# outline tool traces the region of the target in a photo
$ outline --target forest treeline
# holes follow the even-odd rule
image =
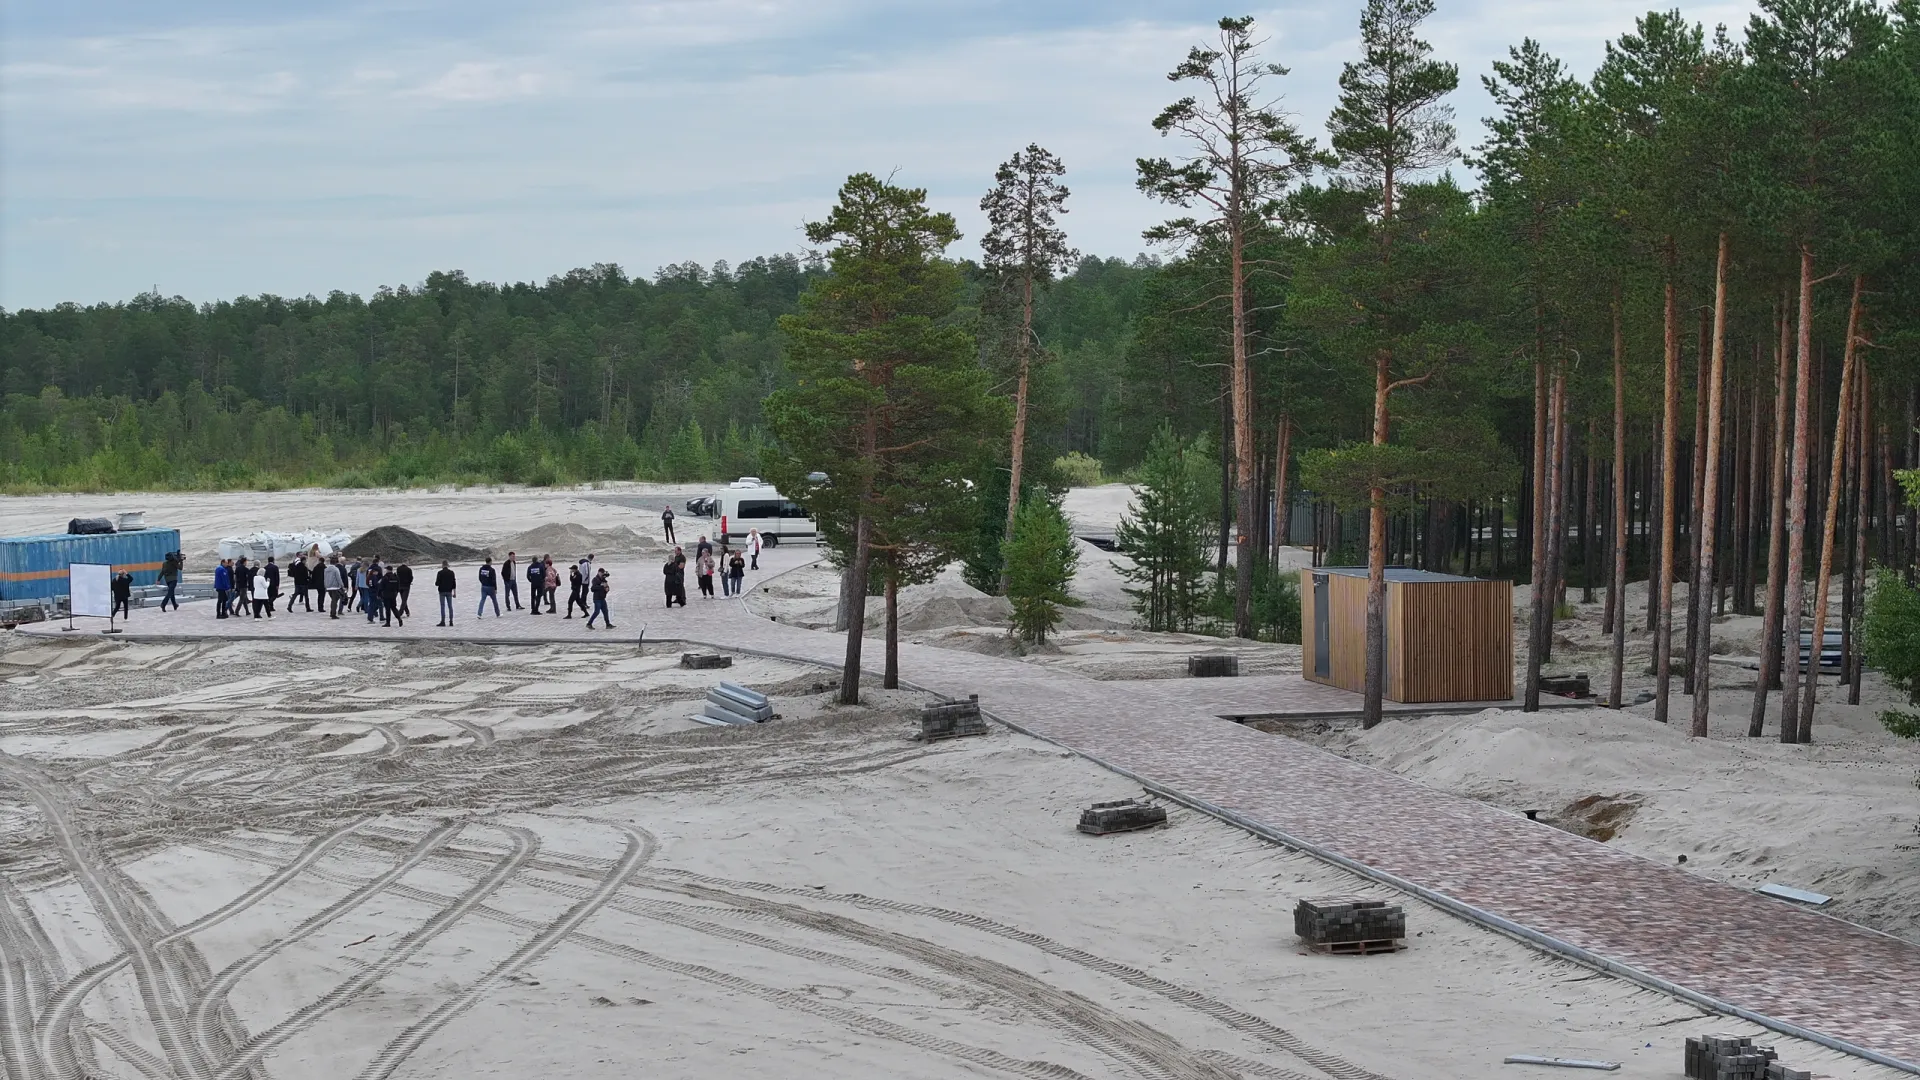
[[[1364,0],[1359,55],[1343,69],[1324,147],[1277,106],[1284,77],[1250,19],[1226,19],[1170,73],[1180,97],[1143,124],[1137,187],[1170,215],[1146,234],[1160,258],[1082,259],[1071,253],[1070,165],[1031,145],[992,177],[985,265],[949,261],[950,219],[913,236],[911,273],[941,282],[938,311],[896,305],[939,378],[974,385],[945,365],[963,338],[1015,431],[984,489],[1058,484],[1054,458],[1074,451],[1124,475],[1164,431],[1217,453],[1217,575],[1233,570],[1234,628],[1252,634],[1257,577],[1290,535],[1371,572],[1369,720],[1378,716],[1378,598],[1387,561],[1534,581],[1527,694],[1551,652],[1554,611],[1569,587],[1605,590],[1616,647],[1609,698],[1619,703],[1627,579],[1651,575],[1662,720],[1671,668],[1709,650],[1713,611],[1765,612],[1763,667],[1785,667],[1783,739],[1807,740],[1813,700],[1779,640],[1825,630],[1830,570],[1840,574],[1849,671],[1869,563],[1911,571],[1920,537],[1898,479],[1920,463],[1914,427],[1920,400],[1920,0],[1761,0],[1746,27],[1709,29],[1672,10],[1621,27],[1596,71],[1580,75],[1527,39],[1478,77],[1496,105],[1481,143],[1462,147],[1448,101],[1462,74],[1420,36],[1433,0]],[[11,488],[704,477],[799,468],[762,406],[786,400],[786,431],[806,432],[806,408],[844,405],[796,382],[794,360],[883,382],[858,349],[805,335],[882,333],[825,315],[860,275],[908,272],[845,246],[897,228],[862,197],[925,212],[911,192],[857,177],[817,235],[839,242],[833,253],[758,257],[735,267],[670,266],[643,280],[604,264],[533,284],[487,285],[450,271],[369,297],[247,298],[199,306],[149,295],[121,304],[6,313],[0,322],[0,482]],[[870,489],[845,507],[847,534],[889,528],[883,486],[923,487],[938,465],[836,446]],[[1000,495],[981,533],[1011,532],[1019,500]],[[1675,582],[1690,583],[1684,623],[1673,616]],[[1694,732],[1705,734],[1707,694],[1694,695]]]
[[[785,254],[708,267],[686,262],[638,279],[607,263],[527,284],[477,284],[458,271],[434,273],[421,285],[379,289],[370,299],[335,291],[324,299],[259,296],[202,304],[147,293],[123,303],[5,312],[0,321],[0,483],[7,491],[505,482],[553,483],[610,479],[706,480],[755,473],[766,436],[760,409],[765,395],[790,382],[776,320],[795,311],[801,292],[824,272],[820,259]],[[1088,259],[1044,298],[1043,332],[1064,361],[1046,370],[1036,445],[1126,456],[1121,411],[1068,390],[1075,383],[1114,398],[1133,308],[1155,262]],[[966,265],[970,296],[978,302],[980,268]]]

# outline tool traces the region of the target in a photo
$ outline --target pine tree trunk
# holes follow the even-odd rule
[[[1700,625],[1708,609],[1711,582],[1702,580],[1700,573],[1700,558],[1703,532],[1711,527],[1710,514],[1703,508],[1704,474],[1709,465],[1705,452],[1706,398],[1708,388],[1711,346],[1711,313],[1703,309],[1698,343],[1695,384],[1694,434],[1691,444],[1687,530],[1688,615],[1684,651],[1688,665],[1682,682],[1686,693],[1693,694],[1697,666],[1694,646]]]
[[[1233,487],[1233,402],[1235,373],[1230,366],[1227,371],[1228,387],[1221,401],[1220,490],[1220,515],[1216,573],[1225,576],[1231,533],[1231,520],[1234,508]]]
[[[1664,317],[1663,412],[1661,447],[1661,487],[1660,544],[1657,574],[1657,626],[1655,644],[1655,721],[1668,723],[1672,646],[1672,589],[1675,566],[1676,528],[1675,479],[1674,472],[1677,464],[1678,376],[1678,355],[1675,288],[1672,278],[1672,246],[1669,240],[1668,277],[1664,287]]]
[[[1580,552],[1582,575],[1582,603],[1588,605],[1594,603],[1593,565],[1594,559],[1594,503],[1596,491],[1596,465],[1593,451],[1596,444],[1594,423],[1589,420],[1583,458],[1585,475],[1583,496],[1581,501]]]
[[[1724,359],[1727,287],[1728,237],[1724,231],[1719,236],[1708,378],[1701,407],[1705,414],[1704,474],[1701,484],[1701,501],[1695,520],[1701,523],[1697,582],[1710,592],[1714,589],[1719,496],[1721,444],[1721,404],[1725,367]],[[1693,679],[1693,689],[1691,737],[1704,738],[1709,735],[1710,678],[1707,670],[1710,662],[1712,633],[1712,608],[1708,597],[1702,597],[1695,606],[1696,621],[1690,625],[1694,644],[1688,670]]]
[[[1253,391],[1246,332],[1243,236],[1237,221],[1231,229],[1234,448],[1236,464],[1237,508],[1235,528],[1236,587],[1234,605],[1235,637],[1253,638],[1252,614],[1253,568],[1256,556],[1249,532],[1253,524],[1258,498],[1258,480],[1253,419]]]
[[[841,684],[836,700],[843,705],[858,705],[865,618],[865,608],[872,557],[870,519],[863,513],[856,519],[854,556],[848,572],[847,628],[847,641]]]
[[[1029,273],[1023,277],[1023,295],[1022,322],[1016,351],[1018,372],[1010,453],[1010,483],[1003,541],[1011,541],[1021,497],[1026,432],[1028,418],[1034,290],[1033,275]],[[1003,561],[999,586],[999,595],[1006,595],[1010,572]]]
[[[1780,634],[1782,656],[1780,742],[1798,742],[1799,682],[1798,641],[1805,609],[1805,544],[1807,533],[1807,501],[1812,438],[1809,413],[1813,376],[1812,324],[1813,260],[1811,249],[1803,244],[1800,250],[1800,272],[1797,303],[1796,362],[1793,441],[1788,493],[1787,554]]]
[[[1859,325],[1862,309],[1863,275],[1855,274],[1845,343],[1826,499],[1823,509],[1820,555],[1812,614],[1812,649],[1804,696],[1797,722],[1796,742],[1810,743],[1813,717],[1817,700],[1819,661],[1823,648],[1838,513],[1845,476],[1844,456],[1851,416]]]
[[[884,583],[885,627],[886,632],[883,689],[899,689],[898,663],[898,608],[897,575],[889,572]]]
[[[1780,329],[1776,350],[1776,385],[1769,482],[1770,502],[1766,588],[1761,639],[1761,662],[1747,735],[1756,739],[1764,734],[1765,711],[1769,691],[1778,686],[1782,661],[1781,632],[1783,617],[1789,446],[1793,442],[1789,425],[1792,376],[1791,321],[1785,295],[1780,310]]]
[[[1275,520],[1273,546],[1274,566],[1278,568],[1282,548],[1288,545],[1290,537],[1290,494],[1287,486],[1289,470],[1291,423],[1290,414],[1282,413],[1278,423],[1274,490],[1275,510]]]
[[[1860,687],[1864,673],[1864,652],[1860,622],[1863,618],[1869,553],[1868,538],[1872,521],[1872,496],[1875,452],[1868,442],[1873,431],[1870,368],[1863,363],[1858,371],[1860,382],[1857,434],[1858,451],[1857,488],[1855,511],[1855,546],[1851,579],[1848,630],[1851,637],[1848,704],[1860,705]]]
[[[1625,381],[1626,377],[1621,305],[1619,291],[1616,287],[1612,308],[1614,416],[1614,444],[1613,555],[1610,602],[1614,609],[1614,616],[1610,626],[1612,641],[1609,700],[1615,709],[1624,708],[1623,687],[1625,635],[1627,617],[1626,590],[1628,567],[1629,492],[1626,451]]]
[[[1752,436],[1746,483],[1748,513],[1742,531],[1745,541],[1745,580],[1742,614],[1750,615],[1759,614],[1756,598],[1755,541],[1769,526],[1762,499],[1765,488],[1768,426],[1763,419],[1764,384],[1758,342],[1755,343],[1755,379],[1750,410]]]
[[[1385,676],[1384,609],[1387,528],[1386,493],[1383,488],[1375,487],[1370,490],[1367,606],[1366,611],[1366,634],[1367,662],[1365,670],[1363,705],[1363,729],[1371,729],[1380,723],[1382,716]],[[1374,409],[1373,445],[1386,445],[1388,433],[1388,401],[1391,353],[1383,349],[1376,355],[1376,379]]]
[[[1557,366],[1552,380],[1550,405],[1552,438],[1549,465],[1551,484],[1548,494],[1548,543],[1544,589],[1536,589],[1540,614],[1536,627],[1539,663],[1531,667],[1529,681],[1536,689],[1540,674],[1539,665],[1551,662],[1555,616],[1559,604],[1566,544],[1566,503],[1570,490],[1568,451],[1570,422],[1566,414],[1566,376],[1564,368]]]

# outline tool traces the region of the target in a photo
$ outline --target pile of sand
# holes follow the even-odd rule
[[[664,549],[661,541],[637,533],[627,526],[616,526],[606,529],[593,529],[574,522],[545,524],[505,538],[492,544],[494,554],[501,558],[509,550],[523,555],[536,554],[564,555],[571,559],[590,554],[598,556],[655,552]]]
[[[453,543],[438,541],[403,527],[390,525],[375,527],[354,540],[343,549],[346,555],[359,558],[374,557],[389,563],[417,563],[442,561],[472,561],[487,557],[487,551]]]
[[[990,595],[974,588],[961,579],[956,565],[945,571],[931,583],[901,588],[898,598],[899,627],[902,632],[918,632],[949,627],[967,627],[1008,626],[1011,616],[1011,606],[1007,598]],[[869,628],[885,628],[885,606],[881,604],[869,606]]]

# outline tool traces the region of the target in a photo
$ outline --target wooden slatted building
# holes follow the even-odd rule
[[[1402,568],[1388,568],[1385,602],[1386,699],[1403,703],[1507,700],[1514,694],[1512,586],[1508,581],[1476,579]],[[1365,690],[1367,569],[1363,567],[1316,567],[1301,570],[1303,674],[1309,680],[1356,692]]]

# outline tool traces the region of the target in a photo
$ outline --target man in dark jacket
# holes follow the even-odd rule
[[[486,557],[478,572],[478,576],[481,592],[476,618],[483,615],[488,603],[493,603],[496,618],[500,616],[500,610],[496,594],[497,584],[497,573],[491,562],[491,557]]]
[[[400,597],[399,576],[396,570],[389,568],[381,577],[377,592],[378,604],[382,617],[382,626],[392,626],[397,622],[403,627],[404,621],[400,611]]]
[[[508,610],[516,610],[525,608],[519,598],[518,565],[515,551],[510,551],[499,569],[504,586],[505,605]]]
[[[110,584],[112,603],[110,610],[110,621],[116,613],[123,618],[130,618],[130,599],[133,582],[132,575],[123,569],[112,577]]]
[[[169,604],[177,611],[179,607],[176,592],[182,569],[182,555],[178,552],[170,552],[165,556],[159,575],[160,582],[166,587],[166,593],[163,598],[160,610],[164,613]]]
[[[307,609],[311,611],[311,605],[308,599],[309,571],[304,558],[296,556],[286,570],[290,583],[292,600],[289,601],[289,611],[293,611],[293,606],[296,602],[307,603]]]
[[[540,560],[530,558],[526,573],[530,594],[533,603],[529,611],[536,616],[541,610],[542,598],[546,596],[544,564]]]
[[[448,562],[443,560],[442,566],[435,577],[435,585],[439,595],[441,620],[436,626],[451,626],[453,622],[453,600],[456,590],[456,577]]]
[[[591,582],[583,579],[578,565],[569,566],[569,605],[566,619],[574,618],[574,609],[577,605],[582,615],[588,615],[590,610],[587,604],[587,589]]]
[[[409,565],[403,563],[394,572],[397,584],[398,604],[398,612],[404,616],[411,616],[409,600],[410,589],[413,578],[413,573]]]
[[[666,597],[666,607],[671,608],[677,602],[683,609],[687,602],[685,583],[686,557],[681,549],[677,547],[663,567],[664,585]]]

